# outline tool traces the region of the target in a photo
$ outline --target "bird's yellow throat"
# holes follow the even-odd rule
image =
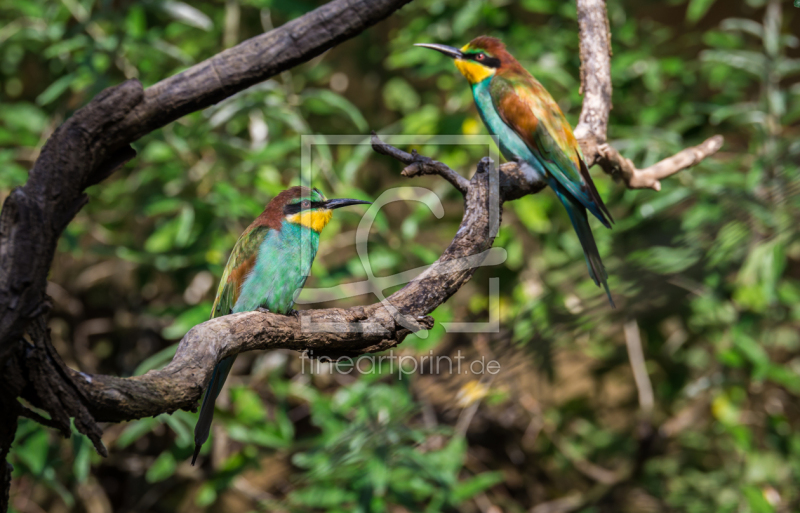
[[[461,59],[456,59],[455,64],[460,72],[466,77],[470,84],[478,83],[484,80],[494,74],[495,70],[472,61]]]
[[[455,65],[462,74],[469,82],[471,84],[479,83],[495,73],[494,69],[480,64],[472,60],[460,59],[455,59]],[[469,51],[469,44],[460,49],[463,53]]]
[[[287,217],[287,221],[307,227],[319,233],[329,223],[332,218],[333,214],[332,210],[323,209],[325,210],[308,210],[297,213]]]

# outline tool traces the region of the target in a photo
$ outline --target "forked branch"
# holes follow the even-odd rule
[[[694,165],[718,151],[725,141],[721,135],[713,136],[698,146],[686,149],[645,169],[637,169],[634,164],[607,143],[607,131],[610,111],[612,106],[611,57],[611,34],[604,0],[577,0],[581,66],[581,90],[584,95],[583,106],[575,134],[581,145],[588,166],[598,164],[605,172],[622,181],[631,189],[651,188],[658,191],[662,188],[659,181]]]

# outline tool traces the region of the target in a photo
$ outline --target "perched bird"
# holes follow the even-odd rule
[[[242,234],[235,245],[224,270],[212,308],[211,318],[241,312],[259,310],[286,315],[296,314],[293,308],[296,292],[304,286],[317,251],[320,233],[332,218],[334,209],[357,204],[371,204],[367,201],[351,199],[327,199],[318,189],[296,186],[284,191],[272,199],[263,212]],[[235,355],[221,360],[216,366],[206,392],[195,429],[195,449],[192,460],[193,466],[203,444],[207,440],[214,411],[214,405],[236,357]]]
[[[587,209],[609,229],[613,220],[597,191],[586,166],[580,147],[567,120],[558,105],[545,88],[508,53],[503,43],[495,38],[482,36],[473,40],[461,49],[439,44],[419,44],[415,45],[436,50],[454,59],[456,67],[470,83],[477,109],[488,130],[498,137],[501,152],[506,159],[517,162],[523,171],[534,181],[543,181],[552,188],[566,209],[583,248],[590,276],[598,286],[602,285],[613,308],[614,304],[607,283],[607,274],[600,257],[587,217]]]

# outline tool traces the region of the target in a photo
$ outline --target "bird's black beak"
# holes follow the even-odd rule
[[[459,59],[464,57],[464,54],[459,49],[445,45],[437,44],[424,44],[415,44],[415,46],[423,47],[433,49],[442,53],[454,59]]]
[[[368,201],[359,200],[355,199],[332,199],[325,202],[324,207],[330,210],[357,204],[372,204]]]

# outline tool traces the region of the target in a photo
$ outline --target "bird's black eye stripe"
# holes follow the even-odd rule
[[[313,202],[307,203],[308,200],[304,200],[304,201],[288,204],[284,206],[284,214],[289,215],[296,214],[304,210],[311,210],[323,207],[325,202]]]
[[[483,52],[477,53],[470,53],[464,54],[467,59],[476,61],[485,66],[493,68],[498,68],[501,64],[500,59],[492,57],[487,54]],[[482,56],[480,58],[477,56]]]

